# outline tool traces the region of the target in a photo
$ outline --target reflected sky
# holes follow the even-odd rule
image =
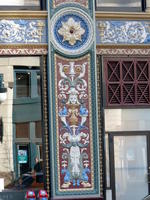
[[[35,5],[39,6],[40,2],[39,4],[39,0],[7,0],[3,1],[0,1],[0,6],[13,6],[11,5],[16,6],[30,6]]]

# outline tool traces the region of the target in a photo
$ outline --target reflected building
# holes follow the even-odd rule
[[[7,89],[7,98],[5,102],[1,104],[2,109],[1,122],[1,158],[4,160],[1,160],[1,178],[4,178],[5,182],[5,188],[10,187],[12,181],[24,174],[30,172],[34,169],[35,161],[36,156],[40,160],[42,160],[42,139],[41,116],[41,102],[40,69],[40,61],[39,57],[16,57],[12,58],[8,57],[9,58],[1,58],[1,72],[3,75],[3,81]],[[27,154],[25,160],[19,160],[18,154],[20,150],[24,150]]]

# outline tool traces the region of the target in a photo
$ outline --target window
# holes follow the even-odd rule
[[[29,138],[30,132],[30,130],[29,123],[16,123],[16,138]]]
[[[40,1],[38,0],[4,0],[6,1],[1,1],[0,4],[0,6],[40,6]]]
[[[1,177],[4,181],[1,183],[0,188],[4,188],[13,191],[15,191],[14,194],[2,194],[2,199],[17,199],[16,195],[20,199],[24,199],[24,192],[19,191],[27,191],[29,188],[35,190],[39,190],[44,188],[42,165],[46,161],[42,159],[42,134],[41,125],[42,115],[41,100],[41,96],[39,96],[40,90],[40,68],[40,57],[38,56],[33,57],[27,56],[23,57],[17,57],[11,58],[7,56],[8,66],[0,66],[0,82],[1,90],[5,89],[3,83],[5,80],[8,87],[7,97],[8,101],[5,103],[0,105],[0,148],[1,156],[0,169],[0,173]],[[44,63],[46,56],[41,64],[42,66],[46,67]],[[1,57],[2,61],[6,59]],[[5,1],[1,1],[1,5]],[[40,166],[40,170],[38,167],[35,166]],[[10,71],[10,66],[12,66]]]
[[[131,105],[150,105],[150,60],[148,59],[136,59],[138,58],[128,59],[123,58],[121,59],[113,59],[109,58],[111,59],[105,59],[104,63],[105,71],[105,76],[106,98],[106,102],[107,106],[115,106],[122,105],[120,106]]]
[[[17,66],[15,70],[15,74],[14,76],[16,81],[15,85],[16,89],[16,98],[36,98],[40,96],[41,95],[41,91],[40,72],[39,68],[34,67],[30,69],[28,67],[24,67],[24,69],[18,69]]]
[[[144,3],[144,0],[143,1],[139,0],[125,0],[127,1],[121,0],[96,0],[97,10],[106,11],[142,11],[142,7]]]
[[[30,97],[30,87],[31,79],[30,81],[31,77],[31,73],[29,72],[20,72],[16,73],[16,96],[17,98],[22,97]]]
[[[17,10],[15,9],[19,10],[17,9],[24,10],[41,10],[39,9],[44,10],[46,8],[46,4],[45,2],[47,1],[43,0],[7,0],[3,1],[1,0],[0,3],[0,9],[9,10]]]

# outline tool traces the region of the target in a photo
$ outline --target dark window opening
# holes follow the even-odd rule
[[[30,85],[31,79],[30,81],[31,76],[31,73],[30,72],[26,73],[24,73],[18,72],[20,73],[16,73],[16,96],[17,98],[22,97],[30,97]]]
[[[16,93],[15,91],[16,95],[15,98],[33,98],[40,97],[41,95],[41,81],[40,72],[39,68],[34,67],[30,69],[27,67],[25,67],[21,69],[16,68],[15,71],[15,78],[16,84],[15,82]]]

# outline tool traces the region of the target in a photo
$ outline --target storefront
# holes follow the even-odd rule
[[[124,4],[120,10],[116,7],[116,13],[104,13],[96,12],[97,42],[97,60],[100,73],[100,87],[99,94],[104,97],[101,101],[101,114],[103,121],[102,129],[103,129],[105,145],[105,180],[106,200],[120,200],[133,199],[140,200],[149,194],[149,129],[149,105],[150,101],[149,84],[149,71],[150,67],[149,62],[149,13],[139,12],[126,12],[133,8],[130,3],[130,7],[127,11]],[[132,0],[132,6],[134,3],[138,6],[138,1],[134,2]],[[120,13],[121,9],[123,9],[125,13]],[[149,1],[147,3],[147,11],[149,6]],[[140,2],[140,4],[144,5],[144,1]],[[111,10],[110,6],[108,9]]]

